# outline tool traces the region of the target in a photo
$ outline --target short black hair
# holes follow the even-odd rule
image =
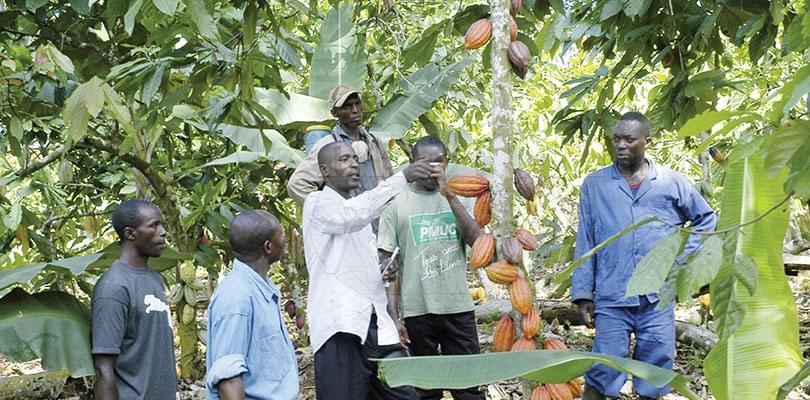
[[[651,130],[649,121],[645,115],[639,112],[635,111],[631,111],[622,115],[617,123],[628,122],[636,122],[642,125],[643,130],[647,136],[650,136]]]
[[[231,247],[236,254],[248,258],[250,262],[259,255],[262,247],[267,240],[271,240],[280,226],[278,220],[271,214],[261,210],[250,210],[241,213],[234,218],[230,225],[228,236]]]
[[[335,154],[337,153],[337,149],[341,146],[347,146],[351,147],[350,145],[340,140],[332,142],[325,145],[320,149],[317,155],[318,165],[332,165],[335,161]]]
[[[412,149],[412,157],[415,161],[418,157],[420,149],[433,146],[442,148],[445,154],[449,157],[448,150],[445,144],[438,138],[434,136],[424,136],[417,141],[414,145]]]
[[[133,200],[128,200],[121,203],[112,214],[112,225],[120,240],[124,240],[124,234],[125,228],[129,227],[135,229],[142,223],[140,210],[145,207],[156,207],[154,204],[145,200],[135,199]]]

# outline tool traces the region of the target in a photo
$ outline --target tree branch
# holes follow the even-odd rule
[[[77,147],[89,147],[106,152],[118,158],[122,161],[134,167],[146,177],[154,190],[157,197],[167,198],[168,194],[167,187],[167,182],[159,176],[156,170],[146,161],[130,153],[123,154],[119,153],[118,148],[113,144],[97,138],[86,136],[81,142],[77,144]]]
[[[61,157],[65,150],[64,146],[60,144],[49,154],[43,158],[39,160],[30,163],[24,168],[20,170],[15,172],[15,173],[19,178],[23,178],[30,175],[39,170],[43,168],[52,162]]]

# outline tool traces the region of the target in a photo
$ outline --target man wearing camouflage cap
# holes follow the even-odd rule
[[[315,143],[309,156],[299,164],[290,178],[287,186],[288,194],[302,205],[307,195],[322,186],[324,180],[319,170],[317,155],[320,149],[325,145],[339,140],[347,143],[352,146],[359,159],[361,185],[360,192],[364,192],[377,186],[378,182],[392,175],[392,166],[386,151],[385,144],[373,135],[362,125],[363,119],[362,102],[358,91],[348,85],[339,85],[331,91],[329,99],[332,106],[331,112],[338,120],[331,133]],[[373,229],[376,233],[376,222]]]

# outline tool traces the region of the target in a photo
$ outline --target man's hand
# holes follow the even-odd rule
[[[411,163],[403,172],[405,177],[408,182],[413,182],[419,179],[423,179],[430,178],[434,171],[430,163],[427,159],[418,159]]]
[[[393,263],[390,258],[385,261],[379,266],[380,270],[383,275],[383,282],[391,282],[396,280],[399,269],[399,266],[397,260],[393,260]]]
[[[446,199],[457,196],[450,188],[447,181],[444,168],[440,165],[434,165],[434,171],[431,177],[437,180],[439,191]],[[438,164],[437,162],[433,164]]]
[[[585,323],[588,328],[594,328],[594,305],[593,301],[583,299],[576,301],[578,308],[578,312],[580,316]]]
[[[399,335],[400,342],[407,350],[411,342],[408,334],[407,329],[402,321],[398,319],[394,319]]]

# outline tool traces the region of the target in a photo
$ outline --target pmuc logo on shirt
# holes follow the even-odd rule
[[[444,241],[453,241],[458,240],[455,218],[451,211],[432,214],[420,214],[410,216],[410,222],[412,235],[416,246],[422,246],[431,242]]]

